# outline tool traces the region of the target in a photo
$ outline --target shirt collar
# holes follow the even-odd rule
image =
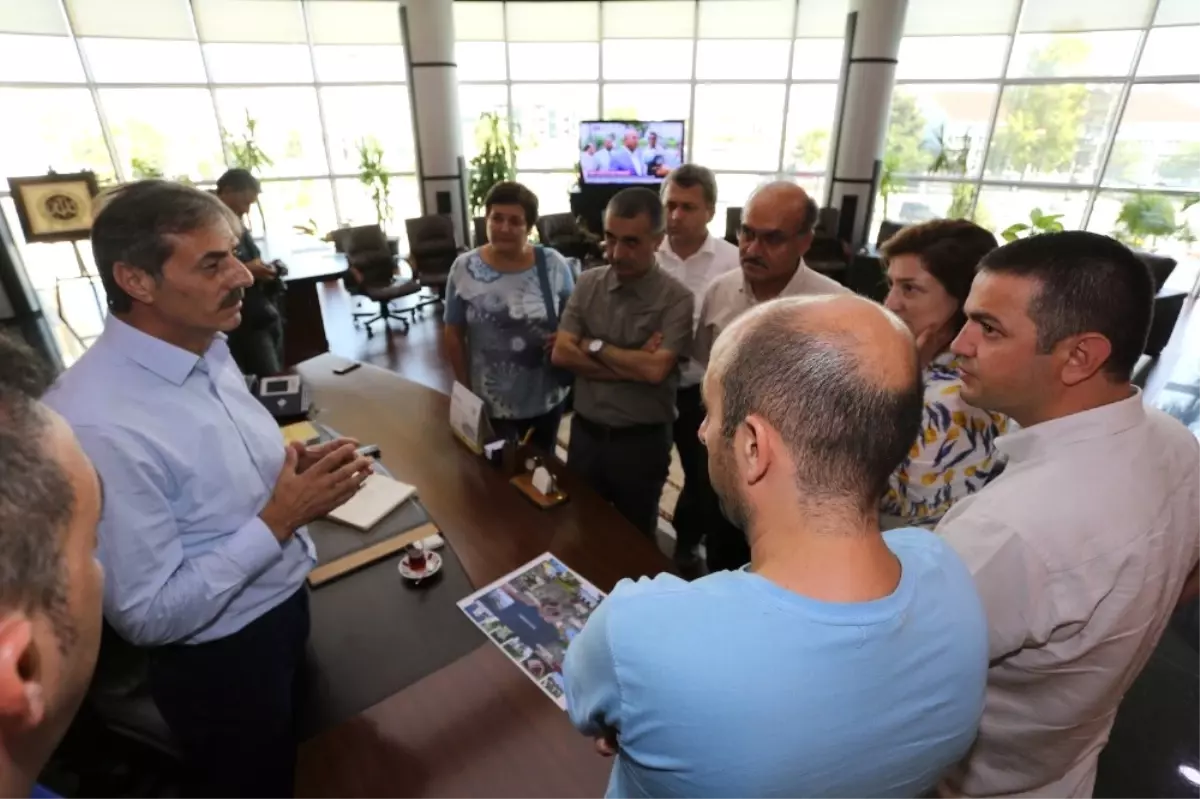
[[[1063,446],[1091,439],[1112,436],[1134,427],[1145,419],[1145,411],[1141,389],[1134,387],[1134,394],[1129,398],[1095,408],[1037,424],[996,438],[996,447],[1013,461],[1027,460],[1039,454],[1050,453]]]
[[[109,315],[101,339],[118,352],[174,385],[181,386],[202,360],[200,356],[143,332],[114,316]],[[218,344],[224,346],[224,335],[218,333],[205,355],[210,355]]]
[[[702,245],[691,257],[693,258],[702,253],[707,254],[714,254],[716,249],[715,239],[710,232],[708,233]],[[664,236],[663,241],[659,248],[658,252],[669,256],[678,261],[682,262],[686,261],[676,254],[670,246],[669,237]]]
[[[659,270],[657,259],[656,262],[646,274],[636,280],[624,283],[620,281],[615,271],[611,265],[607,267],[608,271],[605,277],[606,288],[610,292],[615,292],[623,288],[627,288],[635,292],[640,290],[644,286],[650,285],[653,279]]]
[[[802,294],[804,284],[807,280],[809,269],[802,257],[797,268],[789,281],[782,290],[777,297],[786,297]],[[759,302],[751,290],[744,276],[744,272],[739,291],[751,298],[752,302]]]

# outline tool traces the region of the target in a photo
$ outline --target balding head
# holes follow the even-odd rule
[[[780,180],[766,183],[756,188],[747,200],[742,217],[749,215],[759,207],[770,208],[773,216],[788,228],[802,235],[812,232],[817,222],[818,208],[816,201],[800,186],[789,181]]]
[[[746,444],[737,439],[765,438],[783,455],[773,467],[791,470],[798,499],[848,506],[864,514],[874,513],[889,478],[917,437],[923,404],[915,348],[910,332],[898,318],[870,300],[848,295],[780,299],[762,304],[738,319],[716,342],[704,386],[710,411],[705,437],[710,452],[710,469],[723,506],[737,524],[746,525],[754,513],[753,483],[735,473],[743,466],[732,450]]]
[[[759,187],[751,194],[743,210],[741,227],[739,233],[739,249],[743,271],[746,281],[757,287],[780,289],[791,279],[812,242],[812,232],[818,216],[818,206],[802,187],[786,181],[775,181]],[[768,292],[767,297],[777,294]]]

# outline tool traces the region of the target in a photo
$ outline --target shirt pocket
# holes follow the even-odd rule
[[[620,347],[627,349],[640,349],[653,334],[660,331],[662,323],[662,314],[652,309],[632,309],[620,315],[618,322],[617,339],[613,343]]]

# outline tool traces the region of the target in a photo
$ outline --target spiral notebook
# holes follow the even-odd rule
[[[363,531],[368,531],[393,510],[416,494],[416,487],[376,472],[370,475],[359,490],[352,498],[329,513],[327,518],[347,525]]]

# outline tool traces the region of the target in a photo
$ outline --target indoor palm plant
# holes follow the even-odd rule
[[[222,139],[233,168],[244,169],[258,177],[263,167],[272,166],[274,161],[259,147],[256,138],[257,122],[246,109],[245,114],[245,127],[236,139],[229,131],[222,128]],[[264,233],[266,227],[265,216],[261,204],[256,201]]]
[[[1001,236],[1007,243],[1017,239],[1045,233],[1060,232],[1065,229],[1060,221],[1063,214],[1046,214],[1039,208],[1034,208],[1030,213],[1028,223],[1022,222],[1014,223],[1001,232]]]
[[[483,210],[486,197],[493,186],[500,182],[516,180],[515,159],[517,148],[511,132],[503,119],[495,112],[486,112],[479,118],[479,153],[470,161],[469,201],[473,215],[479,215]]]
[[[1136,192],[1123,202],[1117,218],[1113,236],[1131,247],[1154,249],[1160,237],[1175,238],[1186,241],[1192,237],[1192,232],[1186,224],[1177,224],[1175,207],[1171,199],[1163,195],[1144,192]]]
[[[372,137],[365,137],[357,142],[356,147],[359,158],[359,180],[368,191],[375,209],[378,224],[386,234],[393,212],[390,200],[390,176],[384,163],[384,153],[379,142]],[[398,238],[389,236],[388,241],[394,255],[398,253]]]

